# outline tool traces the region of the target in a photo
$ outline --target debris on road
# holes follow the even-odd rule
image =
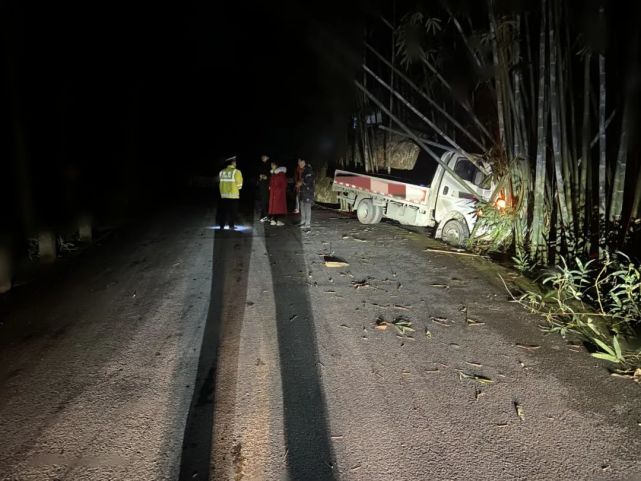
[[[473,374],[468,374],[460,370],[458,371],[459,379],[460,380],[471,380],[477,382],[481,384],[490,384],[494,382],[493,380],[487,377]]]
[[[430,320],[435,323],[436,323],[445,327],[449,327],[453,324],[448,319],[439,317],[430,317]]]
[[[516,347],[529,351],[532,351],[540,349],[541,346],[539,345],[532,345],[526,344],[516,343]]]
[[[449,285],[440,283],[433,283],[429,285],[432,287],[439,288],[449,289]]]
[[[521,404],[516,401],[513,402],[513,403],[515,411],[517,415],[521,421],[524,421],[525,417],[524,416],[524,412],[522,407]]]
[[[377,317],[375,328],[377,330],[386,330],[388,325],[387,321],[384,318],[380,317],[378,319]]]
[[[363,280],[359,281],[352,281],[352,286],[356,289],[365,288],[370,286],[369,282],[366,280]]]
[[[349,263],[342,259],[338,257],[325,255],[324,258],[324,263],[326,267],[333,268],[338,268],[345,267],[349,266]]]
[[[468,326],[482,326],[486,324],[483,322],[477,321],[473,319],[469,318],[467,318],[466,321]]]
[[[393,304],[392,307],[396,309],[406,311],[410,311],[411,309],[411,307],[409,307],[401,305]]]
[[[404,317],[397,317],[392,323],[397,330],[401,335],[405,335],[406,333],[415,331],[412,326],[412,322]]]
[[[432,334],[428,328],[425,328],[425,335],[426,339],[431,340],[432,338]]]
[[[465,251],[461,249],[457,250],[448,250],[429,248],[427,248],[423,251],[428,252],[430,252],[447,254],[451,254],[467,256],[482,257],[478,254],[477,254]]]

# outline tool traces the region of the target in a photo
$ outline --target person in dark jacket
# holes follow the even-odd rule
[[[298,158],[298,165],[302,171],[301,178],[297,186],[299,189],[299,199],[301,218],[300,227],[307,231],[311,230],[311,208],[314,201],[315,183],[314,174],[311,165],[307,163],[304,159]]]
[[[269,220],[268,216],[269,198],[269,190],[271,169],[268,155],[262,154],[260,157],[260,162],[258,172],[258,187],[260,215],[260,222],[265,222]]]

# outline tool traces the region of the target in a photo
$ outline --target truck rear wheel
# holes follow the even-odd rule
[[[372,223],[375,224],[379,223],[382,220],[383,216],[383,207],[381,206],[374,206],[375,214],[375,215],[374,219]]]
[[[357,217],[359,221],[363,224],[374,224],[377,216],[377,210],[373,203],[371,199],[363,199],[359,204],[357,208]]]
[[[441,238],[447,243],[453,246],[460,247],[464,247],[469,239],[469,231],[467,225],[463,222],[457,219],[452,219],[446,222],[442,230]]]

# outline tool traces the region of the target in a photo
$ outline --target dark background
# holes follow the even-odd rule
[[[240,166],[250,173],[261,151],[288,163],[300,155],[318,163],[332,157],[343,135],[352,105],[352,82],[366,8],[358,2],[288,1],[273,2],[184,2],[166,7],[161,1],[154,4],[57,2],[37,3],[10,1],[0,2],[2,57],[2,95],[0,99],[2,142],[2,201],[14,208],[3,219],[3,230],[33,232],[45,225],[57,226],[70,223],[83,211],[107,218],[125,215],[159,198],[168,198],[191,175],[209,175],[218,171],[222,158],[237,153]]]

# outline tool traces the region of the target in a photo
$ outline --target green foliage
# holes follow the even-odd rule
[[[520,248],[516,255],[511,258],[514,262],[514,266],[519,272],[523,273],[527,273],[531,271],[533,267],[531,260],[528,253]]]
[[[577,257],[571,266],[565,258],[561,258],[561,263],[548,272],[542,280],[543,287],[550,288],[542,294],[530,291],[514,299],[533,312],[543,315],[547,324],[544,329],[548,332],[556,332],[564,336],[572,334],[592,344],[596,350],[591,356],[617,364],[624,368],[641,367],[641,350],[638,335],[641,324],[641,267],[633,262],[624,254],[617,252],[614,256],[607,254],[598,266],[594,259],[584,263]]]
[[[503,209],[499,209],[489,202],[479,201],[477,204],[477,219],[468,242],[468,248],[477,251],[485,252],[490,251],[503,251],[509,248],[512,243],[514,224],[515,226],[515,212],[509,207]]]

